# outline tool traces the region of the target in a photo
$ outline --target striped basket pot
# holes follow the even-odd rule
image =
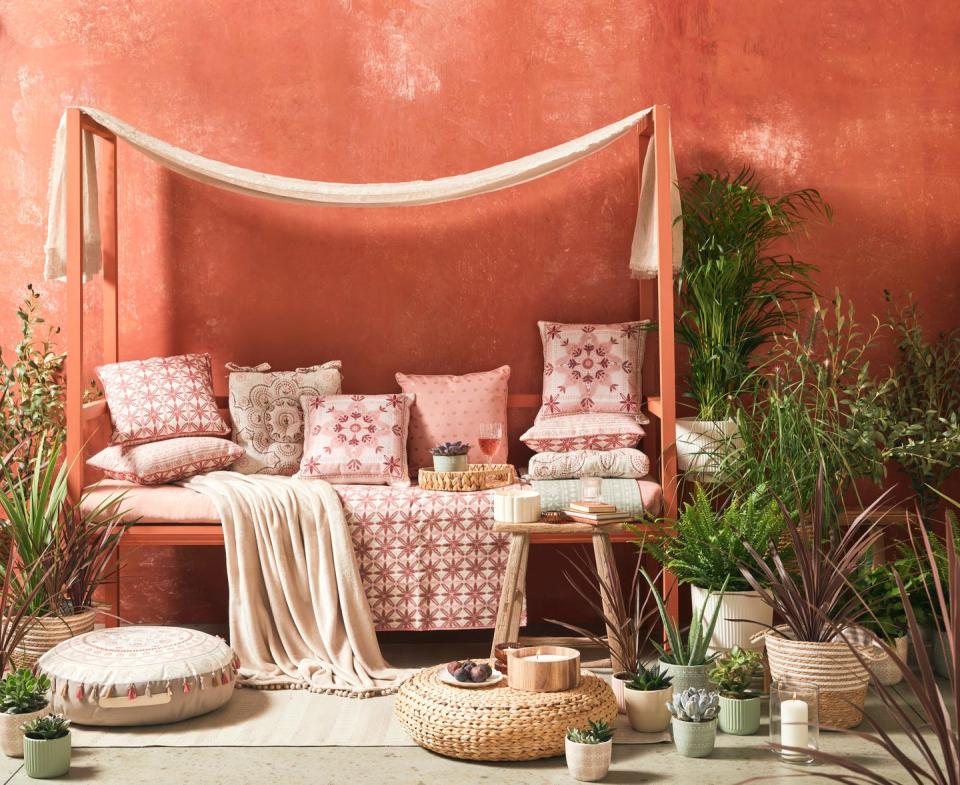
[[[89,632],[94,629],[97,612],[97,608],[88,608],[74,614],[59,616],[40,617],[32,623],[11,656],[14,665],[19,668],[33,668],[42,655],[60,643],[77,635]]]
[[[818,685],[820,696],[820,725],[826,728],[853,728],[863,720],[863,708],[870,678],[868,671],[845,642],[812,642],[798,641],[785,637],[786,632],[782,628],[778,628],[783,634],[771,631],[764,634],[772,679],[791,679]],[[878,659],[876,646],[857,647],[859,652],[868,662]]]

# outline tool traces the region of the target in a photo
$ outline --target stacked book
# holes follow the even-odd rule
[[[570,503],[569,507],[563,510],[566,516],[574,521],[598,526],[607,524],[633,522],[634,518],[630,514],[620,511],[613,505],[603,502],[587,502],[580,501]]]

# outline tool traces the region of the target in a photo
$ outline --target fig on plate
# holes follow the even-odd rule
[[[464,663],[460,661],[449,662],[446,666],[446,670],[452,675],[463,666]]]

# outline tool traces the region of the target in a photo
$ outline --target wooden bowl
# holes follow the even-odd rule
[[[531,646],[508,651],[508,686],[513,689],[531,692],[558,692],[576,688],[580,682],[581,657],[579,651],[571,648],[555,646]]]

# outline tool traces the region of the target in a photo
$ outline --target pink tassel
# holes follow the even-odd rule
[[[128,687],[127,696],[129,700],[135,700],[138,696],[138,694],[135,686],[132,684]]]
[[[189,694],[190,690],[190,686],[189,682],[185,679],[184,678],[183,685],[183,693],[185,694]]]
[[[239,657],[235,655],[234,659],[233,660],[233,666],[235,670],[239,670],[241,663]]]
[[[78,687],[76,691],[75,696],[77,700],[83,700],[85,691],[83,683]]]
[[[223,671],[221,675],[221,683],[222,685],[226,685],[229,683],[229,679],[228,675],[226,671]]]

